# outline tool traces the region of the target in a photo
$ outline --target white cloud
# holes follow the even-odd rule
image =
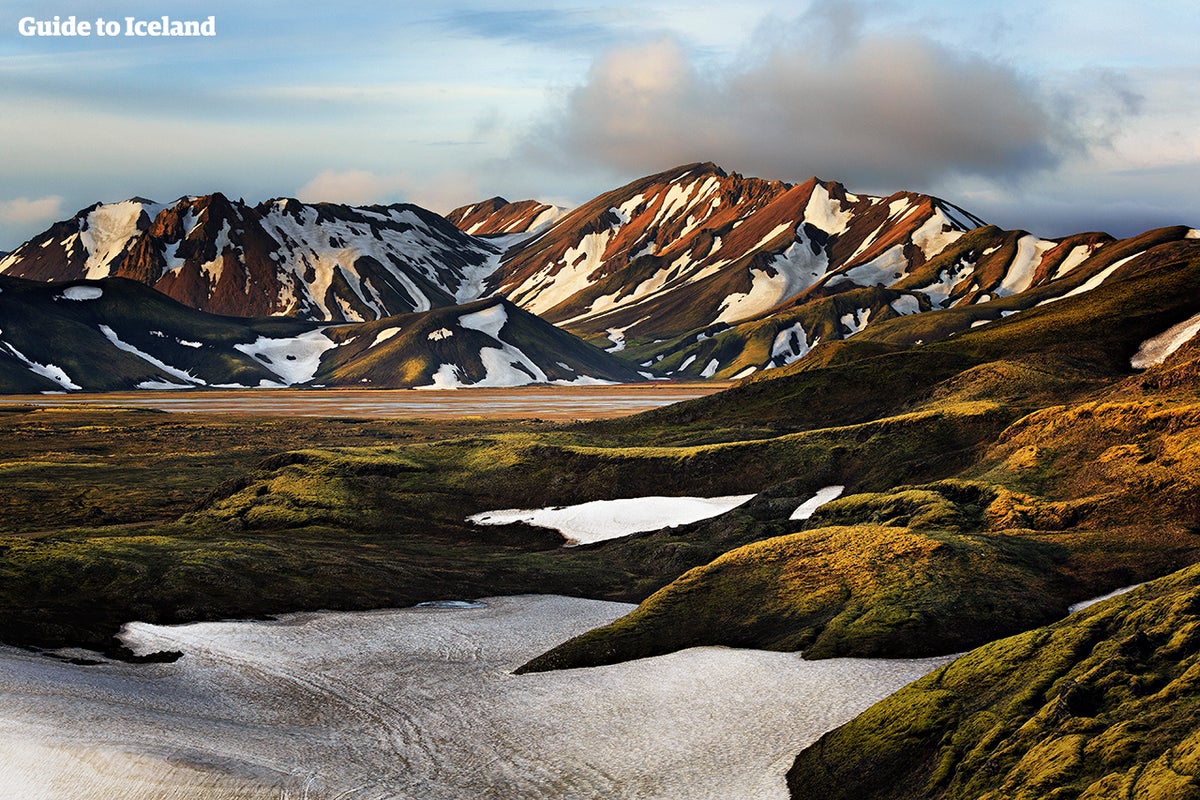
[[[21,197],[7,201],[0,201],[0,223],[18,225],[28,225],[56,221],[63,216],[62,207],[63,197],[55,195],[36,199]]]
[[[409,202],[439,213],[445,213],[458,206],[481,200],[475,175],[457,171],[446,171],[427,176],[414,176],[407,173],[382,174],[364,170],[341,170],[325,169],[297,191],[297,198],[305,202],[328,202],[358,205],[381,203]]]
[[[398,198],[405,196],[410,182],[408,177],[402,173],[383,175],[364,170],[351,170],[339,171],[326,168],[297,191],[297,198],[305,202],[328,202],[355,205],[390,202],[396,202]]]

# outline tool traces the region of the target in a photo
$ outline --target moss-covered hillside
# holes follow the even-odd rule
[[[1060,623],[986,645],[914,683],[801,752],[787,778],[793,797],[857,800],[963,799],[980,800],[1099,800],[1103,798],[1196,798],[1200,792],[1200,567],[1192,567],[1074,614]]]

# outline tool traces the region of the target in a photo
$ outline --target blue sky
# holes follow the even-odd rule
[[[213,39],[27,38],[17,32],[22,16],[46,16],[46,3],[0,0],[0,251],[92,203],[143,195],[160,201],[217,191],[253,202],[279,196],[347,202],[415,202],[440,211],[494,194],[574,205],[636,177],[690,161],[711,160],[732,171],[797,182],[815,174],[873,194],[905,189],[935,193],[995,223],[1048,236],[1098,228],[1123,236],[1159,225],[1200,223],[1200,9],[1190,0],[1129,3],[1106,0],[1014,0],[972,3],[847,0],[722,3],[660,1],[589,4],[506,2],[374,2],[343,6],[301,1],[62,0],[50,13],[64,17],[217,18]]]

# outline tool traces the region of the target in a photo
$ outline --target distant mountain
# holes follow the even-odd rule
[[[717,324],[730,324],[754,317],[842,273],[862,286],[881,274],[890,282],[941,252],[948,243],[984,223],[966,211],[937,199],[904,192],[883,199],[851,194],[840,184],[812,179],[800,185],[727,174],[713,164],[693,164],[647,177],[600,196],[566,215],[538,237],[510,251],[489,283],[516,303],[559,324],[584,334],[618,330],[628,337],[669,336]]]
[[[494,197],[487,200],[455,209],[445,216],[451,223],[468,234],[479,236],[489,236],[536,233],[548,226],[565,214],[566,209],[532,200],[526,200],[513,203],[501,197]]]
[[[186,307],[137,282],[118,278],[58,284],[0,277],[0,393],[348,385],[368,385],[374,388],[509,386],[548,382],[582,384],[641,380],[626,364],[498,298],[447,309],[389,317],[374,323],[331,325],[277,318],[250,319],[212,315]]]
[[[409,205],[356,207],[277,200],[251,207],[216,194],[159,206],[142,199],[89,207],[0,259],[0,273],[57,283],[114,276],[135,279],[192,308],[239,317],[285,316],[320,322],[368,322],[498,296],[609,352],[646,377],[737,379],[797,362],[820,344],[849,339],[899,318],[947,308],[958,312],[903,331],[920,331],[908,344],[932,341],[1075,294],[1091,291],[1114,275],[1167,258],[1200,232],[1180,225],[1121,240],[1096,232],[1046,240],[1023,231],[1005,231],[942,199],[905,191],[882,197],[852,193],[839,183],[813,178],[799,185],[740,176],[707,163],[677,167],[607,192],[570,212],[532,199],[513,203],[498,197],[457,208],[445,218]]]
[[[118,203],[94,205],[32,239],[0,261],[0,273],[37,280],[66,281],[120,277],[137,280],[190,307],[214,313],[245,317],[286,316],[322,321],[362,321],[454,304],[461,296],[478,296],[477,281],[492,271],[500,253],[496,247],[464,234],[439,215],[411,205],[357,207],[283,199],[250,206],[217,193],[164,206],[139,198]]]
[[[1072,291],[1087,291],[1136,258],[1151,257],[1153,248],[1199,234],[1185,227],[1170,228],[1119,241],[1104,233],[1088,233],[1052,240],[990,226],[966,210],[938,198],[903,191],[884,197],[853,194],[840,184],[814,178],[798,185],[728,174],[712,164],[692,164],[644,178],[599,197],[563,217],[545,231],[508,250],[488,285],[519,305],[593,342],[609,338],[612,350],[645,369],[676,376],[734,378],[796,361],[820,342],[850,338],[869,326],[902,316],[942,308],[990,305],[967,321],[983,323]],[[1056,288],[1030,294],[1053,283]]]

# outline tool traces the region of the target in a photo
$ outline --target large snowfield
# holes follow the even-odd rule
[[[785,798],[784,774],[800,748],[948,659],[803,661],[795,654],[707,647],[608,667],[514,676],[513,668],[565,639],[626,614],[633,606],[553,596],[488,598],[482,608],[415,608],[373,612],[296,614],[271,622],[220,622],[171,627],[131,624],[124,638],[138,652],[172,649],[186,654],[176,663],[75,665],[13,648],[0,646],[0,798],[30,800],[103,797],[107,800],[285,798],[364,800],[374,798]]]

